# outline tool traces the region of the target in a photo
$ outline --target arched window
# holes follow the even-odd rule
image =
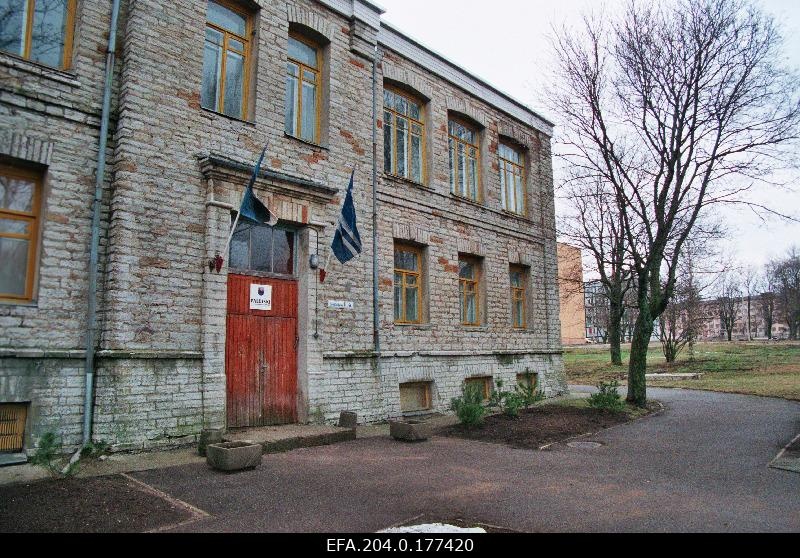
[[[286,88],[285,130],[287,134],[308,142],[317,144],[320,142],[321,77],[322,65],[322,50],[319,45],[296,33],[290,33],[288,42]]]
[[[247,119],[247,99],[249,88],[249,59],[252,16],[235,4],[220,0],[209,0],[207,12],[206,37],[204,50],[201,101],[201,107],[236,118]]]
[[[524,155],[520,150],[507,143],[501,143],[499,147],[499,164],[501,184],[501,200],[503,209],[524,216],[526,212],[526,198],[524,164]]]
[[[479,135],[477,129],[463,121],[451,117],[449,121],[449,153],[451,190],[453,194],[475,201],[480,201],[480,181],[479,177],[480,167],[480,158]]]
[[[394,89],[386,88],[384,92],[384,168],[386,173],[413,181],[419,184],[424,183],[425,175],[425,134],[423,108],[423,103],[411,96]]]

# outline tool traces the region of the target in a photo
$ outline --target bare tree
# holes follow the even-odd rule
[[[757,295],[759,280],[759,274],[757,269],[753,266],[746,266],[742,272],[741,277],[741,285],[745,297],[746,309],[746,316],[747,340],[752,341],[754,337],[752,319],[752,311],[753,297]]]
[[[789,338],[796,341],[800,332],[800,254],[797,247],[793,247],[784,258],[772,261],[768,266],[769,274],[775,290],[778,314],[787,324],[789,328]]]
[[[607,306],[602,316],[605,327],[604,341],[610,344],[611,364],[622,366],[621,349],[621,324],[625,308],[625,297],[631,285],[631,271],[625,260],[626,252],[626,239],[618,213],[614,211],[615,203],[599,180],[583,180],[575,176],[568,184],[568,196],[573,212],[560,222],[560,233],[590,253],[594,261],[594,270],[599,276],[599,280]],[[599,311],[595,318],[600,318]]]
[[[659,335],[664,355],[667,363],[674,363],[682,351],[688,346],[693,346],[698,336],[700,325],[700,297],[699,290],[695,284],[693,274],[690,270],[677,281],[674,290],[673,298],[659,318],[660,330]]]
[[[742,194],[747,188],[732,178],[760,178],[775,168],[775,158],[797,140],[800,126],[800,87],[796,75],[781,67],[781,38],[775,23],[746,0],[681,0],[674,2],[630,2],[617,20],[586,17],[583,32],[567,29],[557,34],[555,43],[559,65],[560,90],[552,98],[561,117],[565,161],[585,179],[597,179],[607,188],[626,241],[627,258],[631,263],[636,288],[638,315],[633,335],[628,374],[628,401],[640,406],[646,405],[646,371],[648,347],[655,321],[664,312],[675,288],[678,262],[685,243],[695,231],[698,219],[712,204],[745,203]]]
[[[727,335],[727,340],[732,342],[732,335],[737,319],[741,302],[741,293],[738,281],[734,274],[729,272],[723,279],[720,291],[720,295],[717,299],[718,312],[723,330]]]
[[[765,335],[768,340],[772,338],[772,330],[775,318],[776,295],[768,271],[761,278],[762,291],[758,298],[764,323],[764,329]]]

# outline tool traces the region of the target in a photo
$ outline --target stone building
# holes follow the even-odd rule
[[[341,410],[357,411],[362,422],[446,409],[465,381],[512,383],[531,372],[549,396],[566,390],[561,353],[551,154],[552,124],[530,109],[383,22],[381,9],[367,0],[122,0],[116,34],[105,167],[96,228],[93,215],[113,2],[94,0],[24,0],[0,5],[9,24],[0,34],[0,247],[5,269],[0,275],[0,411],[10,429],[0,450],[33,448],[43,433],[56,432],[67,449],[81,445],[88,378],[94,379],[92,436],[124,450],[191,443],[202,429],[336,420]],[[330,263],[323,281],[311,258],[326,263],[351,172],[363,253],[349,264]],[[268,152],[254,190],[281,221],[275,228],[240,221],[227,254],[225,245],[253,167],[265,144]],[[96,322],[92,340],[92,232],[98,232]],[[377,256],[377,331],[373,331],[373,256]],[[373,230],[373,134],[375,142],[377,230]],[[373,86],[378,113],[373,121]]]

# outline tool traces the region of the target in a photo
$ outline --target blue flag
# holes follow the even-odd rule
[[[253,222],[260,224],[266,224],[270,226],[275,226],[278,222],[276,214],[268,209],[256,196],[253,187],[260,172],[267,149],[266,145],[254,170],[253,174],[243,197],[239,213],[241,218]]]
[[[333,253],[342,264],[345,264],[359,255],[362,251],[362,245],[360,236],[357,227],[356,214],[352,192],[354,185],[354,171],[353,171],[340,217],[338,223],[332,246]]]

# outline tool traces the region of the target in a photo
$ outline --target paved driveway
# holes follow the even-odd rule
[[[559,445],[548,451],[524,451],[497,445],[442,438],[419,445],[404,445],[382,437],[264,457],[264,464],[256,471],[233,475],[216,474],[201,464],[136,474],[137,478],[210,513],[211,517],[181,528],[196,531],[344,531],[371,532],[421,516],[443,520],[461,518],[523,531],[800,531],[800,474],[771,469],[766,466],[800,430],[800,403],[771,399],[693,391],[651,389],[649,394],[668,406],[662,414],[607,430],[591,438],[604,444],[600,449],[582,450]]]

